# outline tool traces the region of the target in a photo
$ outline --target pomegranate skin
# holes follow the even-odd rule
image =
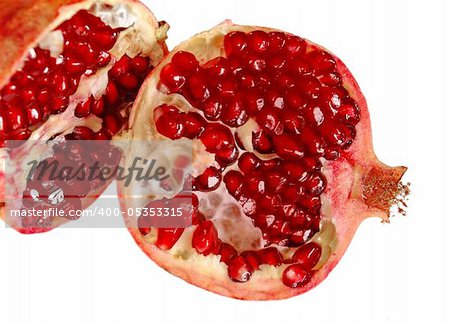
[[[36,46],[46,35],[54,30],[63,22],[69,19],[81,10],[88,10],[95,4],[103,4],[113,6],[119,4],[129,5],[138,20],[146,23],[141,25],[146,27],[147,38],[148,42],[144,45],[143,53],[147,55],[155,65],[169,52],[165,43],[165,34],[167,25],[161,26],[151,11],[142,3],[136,0],[40,0],[36,1],[30,0],[23,1],[4,1],[0,3],[0,22],[3,26],[0,30],[0,45],[3,50],[3,54],[0,58],[0,90],[8,83],[11,77],[19,68],[28,55],[28,51]],[[66,222],[68,219],[57,218],[51,228],[22,228],[20,223],[13,222],[9,225],[21,233],[30,234],[45,232]],[[5,184],[4,167],[0,171],[0,219],[5,220],[5,187],[9,184]],[[90,206],[101,194],[108,184],[98,189],[98,193],[92,194],[87,198],[81,199],[83,208]],[[45,122],[39,129],[44,133],[48,131],[52,133],[52,127]],[[0,147],[0,164],[4,166],[5,154]]]

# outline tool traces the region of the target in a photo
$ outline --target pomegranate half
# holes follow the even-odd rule
[[[174,199],[161,192],[152,192],[143,200],[141,186],[119,186],[120,200],[128,228],[140,248],[154,261],[169,272],[193,284],[219,294],[239,299],[260,300],[286,298],[304,293],[322,282],[340,260],[360,223],[368,217],[378,217],[387,222],[391,213],[402,212],[408,186],[400,181],[407,168],[386,166],[376,158],[372,148],[370,119],[366,101],[354,78],[341,60],[319,45],[285,32],[267,28],[235,25],[228,21],[197,35],[176,47],[151,74],[144,83],[132,109],[127,138],[137,140],[148,139],[176,144],[191,140],[192,168],[183,174],[186,182],[177,189],[182,194],[190,188],[184,185],[192,181],[191,202],[192,225],[185,228],[156,228],[150,217],[136,214],[136,207],[166,207]],[[170,159],[163,153],[169,171],[176,170],[177,158]],[[129,166],[136,151],[131,149],[125,159],[125,166]],[[159,157],[157,148],[153,157]]]
[[[195,285],[219,294],[239,299],[257,300],[280,299],[302,294],[322,282],[343,256],[359,224],[368,217],[378,217],[387,222],[394,207],[401,207],[409,188],[399,181],[407,168],[386,166],[377,159],[372,148],[370,121],[366,101],[351,73],[337,57],[319,45],[285,32],[267,28],[235,25],[228,21],[197,35],[176,47],[151,74],[144,83],[132,109],[127,139],[168,141],[175,146],[191,140],[187,155],[192,154],[192,166],[184,175],[185,184],[192,182],[191,209],[192,225],[184,228],[158,228],[153,226],[151,217],[136,214],[134,209],[168,206],[173,198],[163,192],[143,193],[140,186],[119,186],[120,199],[128,228],[140,248],[154,261],[169,272]],[[178,156],[169,157],[164,157],[169,171],[176,170]],[[125,157],[125,167],[130,166],[133,155],[140,149],[134,148]],[[184,195],[190,186],[179,185],[178,191]]]
[[[68,151],[75,151],[78,158],[87,154],[72,144],[70,140],[109,140],[127,126],[129,111],[142,82],[150,71],[159,63],[167,52],[165,41],[168,25],[157,21],[152,12],[141,3],[133,0],[50,0],[46,1],[8,1],[0,3],[0,47],[4,50],[0,59],[0,186],[1,217],[5,219],[5,188],[13,192],[14,197],[33,193],[40,197],[31,204],[40,209],[48,207],[46,200],[50,189],[72,186],[71,191],[79,195],[79,200],[67,208],[86,209],[101,193],[107,184],[84,184],[83,188],[75,189],[72,184],[54,184],[47,186],[41,182],[26,181],[26,175],[30,169],[26,163],[33,159],[38,159],[44,142],[50,148],[56,144]],[[46,231],[68,220],[59,217],[43,220],[10,216],[7,221],[11,226],[24,233],[32,233]],[[30,140],[12,149],[5,148],[5,140]],[[13,164],[7,172],[15,177],[5,178],[5,165]],[[14,203],[14,209],[21,209],[21,201]],[[68,161],[75,158],[66,155]]]

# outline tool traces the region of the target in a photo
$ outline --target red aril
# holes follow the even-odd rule
[[[145,231],[138,231],[139,224],[131,214],[125,216],[128,227],[135,240],[148,256],[165,269],[189,282],[216,293],[240,299],[282,299],[306,292],[324,280],[343,255],[360,223],[368,217],[376,216],[388,221],[392,208],[402,204],[409,189],[400,182],[406,167],[388,167],[377,159],[372,148],[370,121],[366,101],[351,73],[338,58],[322,47],[302,38],[283,32],[259,27],[239,26],[226,22],[208,31],[197,35],[176,47],[150,75],[134,105],[130,126],[133,139],[165,140],[175,144],[192,139],[194,192],[197,198],[196,212],[203,217],[185,229],[170,248],[160,248],[146,225]],[[137,202],[130,198],[139,193],[119,185],[123,210],[136,206]],[[190,131],[186,132],[186,122],[193,113],[198,123],[189,122]],[[222,163],[225,156],[229,157],[227,163]]]
[[[6,151],[5,140],[38,140],[43,143],[48,140],[58,143],[73,140],[109,140],[126,127],[130,108],[145,77],[161,60],[167,51],[164,41],[167,25],[158,22],[150,11],[140,3],[128,0],[80,1],[59,1],[51,0],[44,3],[31,1],[7,1],[0,4],[0,20],[2,24],[0,43],[3,53],[0,59],[0,147],[2,167],[0,171],[2,215],[4,219],[4,188],[14,189],[17,193],[8,193],[20,198],[22,191],[35,189],[38,184],[27,184],[24,170],[19,165],[38,158],[38,149],[30,145],[23,145],[13,151]],[[33,227],[27,220],[27,227],[22,227],[21,217],[8,217],[8,223],[21,232],[32,233],[48,230],[65,221],[59,217]],[[79,194],[81,208],[86,208],[104,190],[93,185],[82,189],[89,192]],[[16,168],[7,172],[15,176],[11,179],[5,179],[5,160],[23,155],[23,159],[18,162]]]

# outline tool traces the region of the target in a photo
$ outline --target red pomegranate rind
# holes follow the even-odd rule
[[[150,11],[142,3],[132,0],[108,0],[104,1],[30,1],[4,2],[0,4],[0,21],[4,24],[0,34],[0,43],[5,53],[0,59],[0,87],[2,94],[0,100],[0,148],[5,140],[26,140],[33,134],[37,133],[34,139],[45,139],[70,131],[73,126],[84,125],[92,128],[92,114],[99,117],[103,120],[98,131],[88,137],[65,134],[66,140],[108,140],[125,127],[128,112],[126,106],[133,101],[145,76],[160,61],[167,51],[164,41],[167,24],[160,25]],[[104,10],[117,9],[119,5],[121,9],[126,9],[136,20],[132,27],[134,33],[146,34],[136,51],[136,44],[128,44],[112,54],[111,48],[115,45],[122,31],[129,28],[114,28],[93,15],[95,10]],[[90,76],[110,63],[112,59],[116,61],[108,74],[109,83],[103,96],[99,98],[77,96],[71,97],[77,90],[81,76]],[[64,38],[63,50],[58,60],[50,56],[49,51],[40,49],[39,44],[51,31],[60,30]],[[20,81],[20,74],[27,78],[42,61],[42,66],[49,67],[51,73],[46,88],[37,80],[32,80],[28,83]],[[72,100],[77,104],[71,116],[66,116],[64,123],[51,124],[46,123],[50,115],[58,115],[66,110]],[[90,205],[105,187],[99,189],[87,198],[81,193],[83,207]],[[31,233],[49,230],[30,227],[22,229],[13,219],[11,226],[24,233]],[[72,27],[75,21],[89,26],[88,37]],[[0,170],[0,198],[4,198],[4,170]],[[124,59],[127,64],[127,70],[114,73],[122,64]],[[35,49],[36,59],[31,59],[30,49]],[[54,227],[65,220],[55,220]],[[44,78],[45,74],[36,74],[35,79],[39,77]],[[2,207],[0,216],[4,219],[4,212]],[[82,62],[73,59],[82,57]],[[32,87],[39,87],[38,91]]]
[[[324,177],[310,178],[309,195],[320,195],[317,200],[308,200],[304,202],[309,210],[319,208],[323,204],[320,215],[320,228],[307,245],[320,245],[319,255],[315,249],[312,254],[297,254],[295,262],[280,246],[286,246],[286,242],[279,242],[277,248],[284,253],[283,264],[277,267],[267,265],[278,265],[279,261],[268,259],[257,267],[245,259],[246,253],[219,264],[220,257],[213,252],[204,257],[199,256],[192,248],[188,230],[180,239],[180,243],[169,251],[160,250],[138,232],[131,216],[126,216],[127,225],[137,243],[149,257],[165,269],[189,282],[216,293],[240,299],[261,300],[286,298],[307,292],[325,279],[343,255],[361,221],[370,216],[388,218],[391,205],[396,203],[396,197],[403,192],[398,182],[407,168],[391,168],[378,161],[373,153],[367,104],[355,80],[342,62],[323,48],[306,40],[294,38],[287,45],[290,51],[302,52],[307,47],[317,49],[323,54],[311,58],[312,66],[298,66],[304,71],[315,69],[322,83],[334,84],[342,82],[346,90],[359,107],[360,121],[356,125],[353,143],[350,147],[346,140],[342,142],[344,149],[340,158],[331,150],[327,152],[317,151],[315,155],[326,155],[327,161],[318,162],[314,159],[298,158],[313,175],[315,170],[322,170]],[[267,28],[232,25],[229,21],[199,35],[177,47],[152,74],[142,88],[131,116],[131,136],[136,139],[148,138],[163,139],[153,110],[161,105],[175,102],[171,93],[181,91],[184,97],[198,108],[198,96],[192,97],[187,93],[183,93],[183,84],[189,80],[183,80],[177,85],[170,86],[167,70],[173,62],[174,54],[180,56],[180,51],[193,53],[201,65],[213,60],[211,64],[222,64],[221,59],[214,59],[220,55],[224,55],[222,47],[224,36],[234,31],[250,32],[256,30],[260,40],[247,45],[254,47],[254,51],[270,51],[271,42],[268,50],[262,31],[271,32]],[[256,163],[247,159],[239,162],[240,171],[232,170],[225,174],[223,179],[229,192],[235,197],[240,194],[241,186],[252,185],[249,176],[241,174],[242,170],[251,170]],[[203,141],[209,126],[199,136],[209,153],[215,153],[223,142]],[[308,96],[316,96],[317,89],[312,80],[306,78],[303,83]],[[331,61],[335,62],[335,70],[324,80],[322,67],[328,67]],[[288,117],[290,131],[296,132],[301,126],[297,120]],[[178,102],[172,111],[191,109],[189,105]],[[266,168],[274,168],[277,164],[276,159],[263,162]],[[274,175],[268,184],[276,188],[279,176]],[[256,70],[262,63],[256,58],[249,61]],[[271,137],[279,135],[276,127],[269,127]],[[129,194],[127,189],[119,187],[120,195],[125,197]],[[357,116],[343,112],[349,122]],[[221,90],[229,91],[229,85],[219,84]],[[290,39],[287,33],[279,33],[277,37]],[[296,199],[294,191],[283,199]],[[238,41],[235,50],[240,51],[243,42]],[[301,239],[292,246],[299,247],[304,243]],[[196,258],[178,258],[192,253]],[[214,121],[213,114],[205,115],[209,121]],[[126,199],[122,199],[121,203],[124,208],[128,207]],[[303,171],[293,168],[292,172],[302,175]],[[292,82],[286,77],[281,82],[286,83]],[[297,97],[294,102],[299,103],[304,99]],[[272,65],[280,64],[274,57]],[[297,198],[303,202],[308,195]],[[242,138],[236,144],[242,148]],[[270,76],[265,76],[267,82],[271,82]],[[273,105],[282,105],[276,99]],[[223,124],[234,125],[229,122],[222,120]],[[218,229],[220,239],[224,233]],[[296,221],[301,224],[301,214]],[[253,83],[247,77],[245,83]],[[235,69],[238,65],[231,62]],[[295,250],[288,249],[293,255]],[[215,73],[221,73],[219,68]],[[181,111],[176,114],[186,114]],[[308,137],[308,131],[303,136]]]

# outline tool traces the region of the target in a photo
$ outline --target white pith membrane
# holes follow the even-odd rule
[[[26,187],[26,176],[31,168],[30,161],[37,159],[42,160],[53,155],[52,145],[63,139],[65,134],[70,134],[76,126],[86,126],[96,132],[102,127],[101,119],[92,114],[85,118],[77,118],[74,114],[75,107],[80,103],[84,102],[92,95],[96,100],[104,96],[108,80],[108,72],[120,58],[126,54],[131,58],[139,56],[149,57],[152,65],[156,65],[163,57],[165,53],[162,45],[168,25],[160,25],[151,12],[141,4],[118,0],[108,0],[106,1],[86,1],[60,8],[59,15],[46,29],[35,43],[29,45],[29,52],[24,54],[22,60],[16,69],[21,69],[28,55],[32,57],[35,53],[34,48],[48,49],[52,57],[57,58],[62,52],[64,39],[61,31],[55,29],[63,22],[69,20],[81,10],[86,10],[91,14],[100,18],[107,25],[113,28],[126,28],[120,32],[113,48],[108,51],[112,58],[108,65],[99,69],[91,76],[82,75],[76,92],[68,98],[70,103],[64,112],[56,115],[52,115],[40,126],[33,131],[28,141],[24,142],[20,147],[12,149],[0,148],[0,180],[3,184],[0,188],[0,197],[5,198],[6,193],[17,199],[9,200],[11,209],[21,209],[20,197]],[[87,197],[82,199],[83,208],[88,206],[97,198],[93,197]],[[13,219],[8,221],[13,228],[21,228],[20,219]],[[122,115],[127,114],[132,104],[131,102],[120,109]],[[14,177],[5,177],[6,172]],[[7,188],[7,193],[2,192]]]

